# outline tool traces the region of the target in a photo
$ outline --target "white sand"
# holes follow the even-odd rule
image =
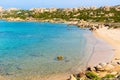
[[[101,38],[106,41],[111,45],[114,47],[115,51],[114,57],[112,61],[115,62],[120,61],[120,29],[107,29],[107,27],[102,28],[98,29],[94,32],[96,36]]]
[[[99,64],[100,63],[106,63],[110,62],[114,55],[114,48],[112,46],[102,39],[95,35],[96,36],[89,35],[88,37],[87,35],[88,44],[87,45],[88,49],[85,50],[90,51],[88,52],[92,54],[90,56],[87,63],[86,68],[91,66],[95,66]]]

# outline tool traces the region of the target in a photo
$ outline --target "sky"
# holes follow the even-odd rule
[[[88,6],[97,6],[98,7],[105,6],[120,5],[120,0],[0,0],[0,6],[4,7],[5,8],[14,8],[12,7],[17,8],[23,9],[38,8],[51,8],[55,7],[60,8],[71,8],[75,7]]]

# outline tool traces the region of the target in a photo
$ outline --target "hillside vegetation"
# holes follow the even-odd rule
[[[73,21],[77,21],[82,19],[86,21],[93,22],[120,22],[120,6],[107,7],[106,5],[106,7],[94,8],[64,8],[66,9],[57,8],[53,9],[55,8],[48,8],[50,9],[46,8],[45,9],[39,8],[35,8],[31,10],[19,10],[21,9],[15,10],[5,10],[2,12],[0,12],[0,16],[1,14],[0,18],[18,18],[26,20],[27,19],[45,20],[51,19],[54,20],[58,21],[60,20]]]

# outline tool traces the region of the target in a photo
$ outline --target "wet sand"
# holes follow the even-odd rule
[[[91,55],[89,55],[89,59],[87,63],[86,68],[91,66],[95,66],[99,64],[100,63],[106,63],[110,62],[114,55],[114,47],[113,47],[105,41],[99,37],[97,36],[93,33],[93,35],[86,35],[87,41],[88,39],[88,43],[87,48],[88,46],[87,50],[90,51],[91,51]]]
[[[33,76],[35,75],[27,76],[16,77],[6,76],[0,76],[0,80],[67,80],[69,78],[70,74],[66,73],[64,74],[52,74],[54,75],[51,74],[50,76],[48,75],[42,77],[39,75]]]
[[[93,33],[95,36],[97,40],[95,47],[94,45],[94,50],[90,60],[89,61],[88,67],[89,66],[97,65],[98,63],[105,62],[116,62],[120,61],[120,29],[107,29],[107,27],[103,27],[103,28],[98,29],[95,31],[93,31]]]
[[[93,54],[91,55],[91,59],[89,61],[88,66],[94,66],[99,64],[100,63],[106,63],[110,62],[114,54],[113,55],[114,51],[114,48],[113,48],[108,44],[102,40],[101,39],[97,39],[99,40],[97,41],[95,46],[93,50]]]

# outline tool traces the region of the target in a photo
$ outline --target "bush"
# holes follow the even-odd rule
[[[99,76],[94,73],[89,71],[90,72],[86,72],[87,79],[88,78],[94,80],[100,80]]]
[[[106,76],[101,79],[111,78],[114,78],[115,76],[116,75],[108,74]]]

